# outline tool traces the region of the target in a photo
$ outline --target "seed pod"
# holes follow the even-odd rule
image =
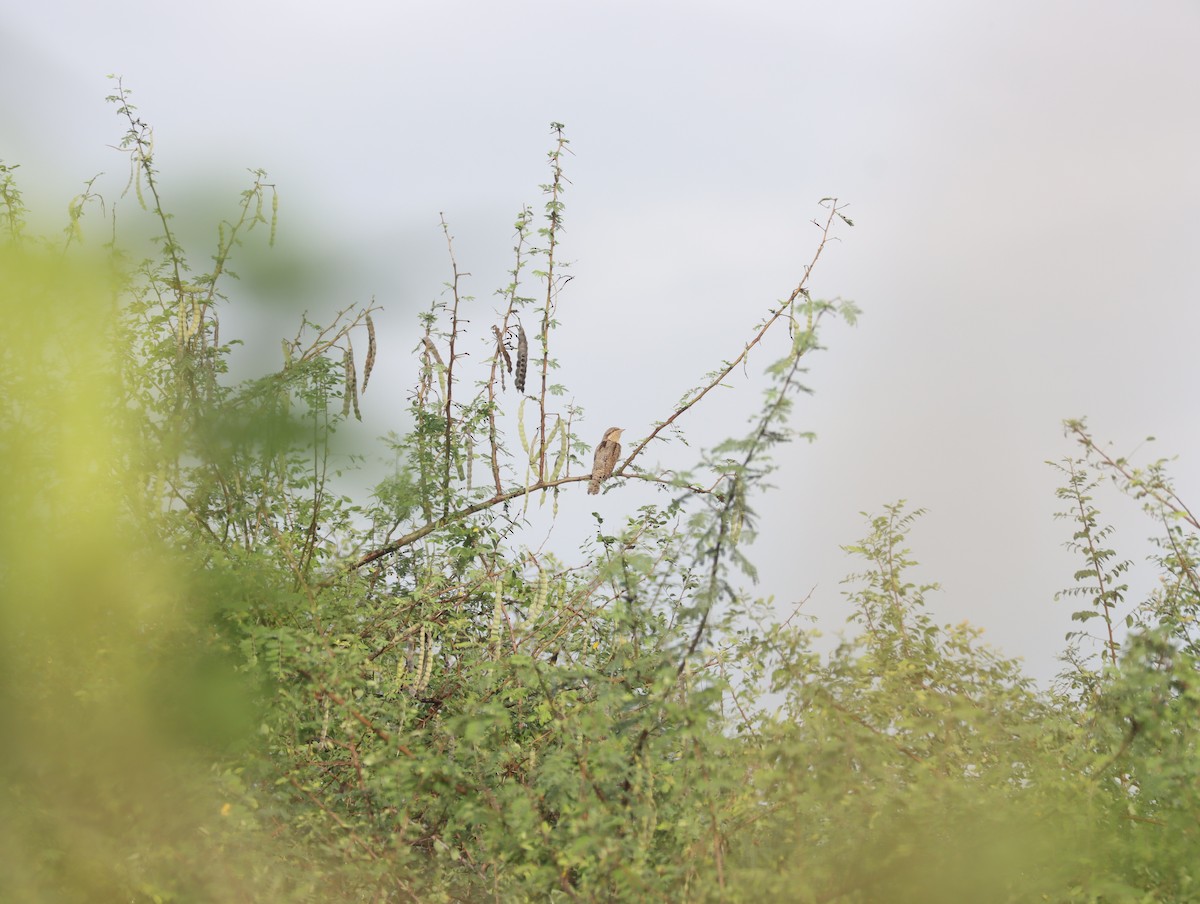
[[[502,597],[503,583],[499,578],[495,583],[495,591],[493,611],[491,622],[489,628],[489,637],[494,640],[499,637],[502,625],[503,615],[503,601]]]
[[[511,373],[513,367],[511,357],[504,343],[503,336],[498,326],[493,325],[492,329],[497,342],[497,352],[504,362],[508,373]]]
[[[531,465],[539,461],[544,444],[541,439],[540,427],[535,432],[535,436],[536,442],[531,442],[529,450],[529,460]]]
[[[270,224],[269,243],[269,247],[274,247],[277,229],[278,215],[278,206],[279,200],[277,191],[273,188],[272,205],[272,214]]]
[[[203,307],[199,305],[193,300],[189,300],[191,312],[191,316],[184,315],[184,320],[181,326],[181,337],[184,342],[191,340],[197,333],[200,329],[203,313]]]
[[[517,414],[518,420],[518,436],[523,450],[527,452],[531,449],[525,427],[523,415],[526,400],[523,396],[518,405],[518,410]]]
[[[515,383],[517,390],[523,393],[525,389],[526,378],[528,362],[528,343],[526,334],[522,326],[518,324],[518,341]]]
[[[368,347],[363,376],[361,390],[364,394],[376,359],[377,346],[375,328],[371,317],[368,312],[365,316],[365,321],[368,333]]]
[[[413,689],[418,692],[425,690],[429,683],[433,665],[433,656],[430,648],[431,638],[423,626],[421,632],[421,646],[420,667],[418,671],[416,682]]]
[[[356,417],[361,421],[361,415],[359,410],[357,392],[357,379],[352,348],[348,346],[344,354],[344,366],[345,370],[344,383],[343,416],[348,416],[352,406]]]
[[[538,582],[534,600],[529,610],[528,617],[529,622],[535,621],[541,613],[548,595],[549,574],[540,566],[538,568]]]
[[[438,365],[445,366],[442,358],[436,346],[428,336],[424,336],[422,340],[426,348]]]
[[[416,693],[422,689],[422,677],[424,673],[428,657],[427,634],[425,627],[423,625],[420,630],[419,639],[419,645],[416,660],[412,690]]]
[[[560,438],[560,447],[554,461],[550,478],[551,483],[559,478],[568,459],[569,447],[569,439],[567,429],[562,429],[559,434]],[[561,422],[556,422],[556,428],[558,427]]]

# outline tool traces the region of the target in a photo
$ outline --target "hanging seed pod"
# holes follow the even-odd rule
[[[420,690],[423,691],[428,688],[433,666],[433,656],[429,655],[426,659],[424,672],[422,674],[420,684]]]
[[[489,636],[491,640],[495,640],[499,638],[502,626],[503,616],[503,600],[502,596],[503,588],[503,584],[502,580],[498,579],[495,583],[495,590],[493,612],[491,622],[489,628]]]
[[[414,672],[414,680],[412,686],[413,692],[419,692],[422,688],[421,679],[424,672],[428,656],[427,637],[426,629],[422,625],[419,635],[419,643]]]
[[[536,442],[531,442],[529,449],[529,459],[531,466],[539,461],[543,444],[541,438],[540,428],[536,430],[534,435]]]
[[[504,342],[503,336],[498,326],[493,325],[492,330],[497,342],[497,352],[504,362],[508,373],[511,373],[513,368],[512,361]]]
[[[528,612],[528,620],[531,622],[535,621],[541,613],[547,599],[548,593],[549,575],[539,564],[538,569],[538,580],[534,600]]]
[[[521,446],[524,451],[529,452],[530,446],[524,422],[524,409],[526,400],[523,396],[518,405],[518,410],[517,414],[518,420],[518,435]]]
[[[361,388],[361,392],[365,393],[369,379],[375,363],[377,350],[376,334],[372,318],[367,312],[365,319],[368,335],[368,348],[365,362]]]
[[[466,490],[469,495],[472,487],[473,475],[473,466],[474,454],[473,449],[474,441],[473,434],[468,433],[466,436],[466,452],[465,456],[466,480]]]
[[[445,367],[444,362],[433,341],[426,335],[422,340],[426,348],[438,365]]]
[[[357,378],[352,348],[348,346],[344,354],[344,364],[345,372],[344,379],[343,416],[347,416],[352,408],[356,417],[361,421],[361,415],[358,408],[357,389]]]
[[[551,474],[549,479],[551,483],[559,478],[568,459],[569,447],[569,437],[566,429],[558,430],[561,425],[561,421],[556,421],[555,430],[551,434],[551,440],[555,432],[559,432],[560,442],[559,449],[554,461]]]
[[[421,666],[414,689],[418,692],[425,690],[428,686],[433,666],[433,657],[431,647],[432,639],[424,627],[421,628]]]
[[[278,208],[279,200],[277,191],[272,186],[272,212],[270,224],[269,243],[269,247],[274,247],[277,229],[278,217]]]
[[[528,362],[528,343],[526,334],[522,326],[518,324],[518,342],[516,368],[515,381],[515,385],[518,391],[523,393],[525,389],[526,378]]]
[[[184,341],[189,341],[199,332],[203,315],[203,307],[197,304],[194,300],[190,300],[191,316],[188,320],[183,329],[183,337]]]

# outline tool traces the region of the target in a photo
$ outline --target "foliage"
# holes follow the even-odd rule
[[[853,304],[812,299],[806,285],[844,210],[825,198],[815,251],[797,287],[768,310],[733,357],[703,377],[625,454],[605,488],[628,497],[638,483],[659,493],[567,557],[522,542],[530,501],[571,506],[590,475],[583,412],[555,382],[554,342],[567,286],[561,251],[569,142],[555,123],[542,225],[527,207],[516,218],[513,266],[482,355],[464,326],[487,315],[464,290],[448,224],[448,292],[423,315],[406,431],[383,444],[397,464],[367,501],[344,494],[336,431],[371,414],[367,391],[379,347],[371,304],[301,321],[271,372],[236,381],[220,316],[246,302],[230,293],[231,265],[257,230],[273,243],[279,195],[257,169],[203,266],[179,243],[155,164],[153,135],[119,82],[112,99],[125,124],[132,196],[157,226],[153,252],[135,262],[114,241],[92,252],[82,223],[104,201],[90,181],[70,205],[65,240],[33,237],[12,166],[1,166],[0,463],[2,467],[0,689],[4,724],[2,862],[7,894],[26,901],[473,901],[478,900],[1125,901],[1193,899],[1198,829],[1197,524],[1160,463],[1141,469],[1101,451],[1082,422],[1067,422],[1085,454],[1064,464],[1063,500],[1082,565],[1066,595],[1085,601],[1076,620],[1104,625],[1097,656],[1074,635],[1061,687],[1040,690],[966,625],[935,624],[906,539],[923,512],[889,504],[848,551],[862,565],[847,581],[848,636],[825,654],[812,627],[743,591],[757,495],[768,485],[774,448],[799,436],[788,424],[826,319],[855,319]],[[645,464],[644,451],[673,432],[771,334],[782,349],[747,431],[701,453],[693,469],[669,471]],[[1094,499],[1095,473],[1108,473],[1160,523],[1160,586],[1136,606]]]

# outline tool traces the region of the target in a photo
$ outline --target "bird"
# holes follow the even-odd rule
[[[600,483],[612,475],[621,454],[620,438],[624,428],[611,427],[606,430],[600,443],[596,448],[593,467],[590,481],[588,485],[588,494],[599,494]]]

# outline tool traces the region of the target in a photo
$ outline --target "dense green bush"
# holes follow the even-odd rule
[[[755,495],[764,484],[825,320],[856,316],[852,304],[811,299],[805,285],[835,225],[851,225],[833,199],[824,200],[815,252],[798,286],[750,329],[739,353],[703,378],[644,438],[629,444],[605,491],[628,494],[638,482],[661,492],[568,557],[522,543],[527,508],[579,499],[591,471],[582,414],[553,383],[560,294],[565,138],[555,124],[543,220],[524,209],[517,218],[513,270],[488,335],[477,334],[488,312],[461,293],[452,245],[449,293],[425,315],[406,432],[381,443],[398,465],[366,501],[344,495],[335,431],[371,414],[366,398],[378,343],[370,305],[301,324],[273,372],[243,381],[229,377],[233,340],[220,332],[231,263],[251,238],[275,238],[276,189],[256,171],[203,270],[179,243],[160,193],[149,133],[120,86],[112,99],[126,123],[132,194],[159,228],[153,255],[132,261],[115,239],[98,252],[84,242],[83,220],[103,204],[92,183],[71,204],[65,238],[32,236],[12,165],[0,167],[0,480],[2,795],[0,872],[6,899],[26,901],[471,901],[480,900],[1105,901],[1191,900],[1200,844],[1197,521],[1173,490],[1162,462],[1142,469],[1103,453],[1080,421],[1067,424],[1084,457],[1063,462],[1062,500],[1081,562],[1074,589],[1081,627],[1104,630],[1073,637],[1057,689],[1039,689],[965,625],[938,626],[926,611],[905,538],[921,511],[890,504],[848,550],[863,563],[845,593],[855,632],[831,653],[819,653],[812,629],[741,590]],[[692,471],[657,471],[643,459],[771,332],[785,349],[748,431],[702,454]],[[1161,524],[1160,587],[1134,604],[1091,493],[1108,473]]]

